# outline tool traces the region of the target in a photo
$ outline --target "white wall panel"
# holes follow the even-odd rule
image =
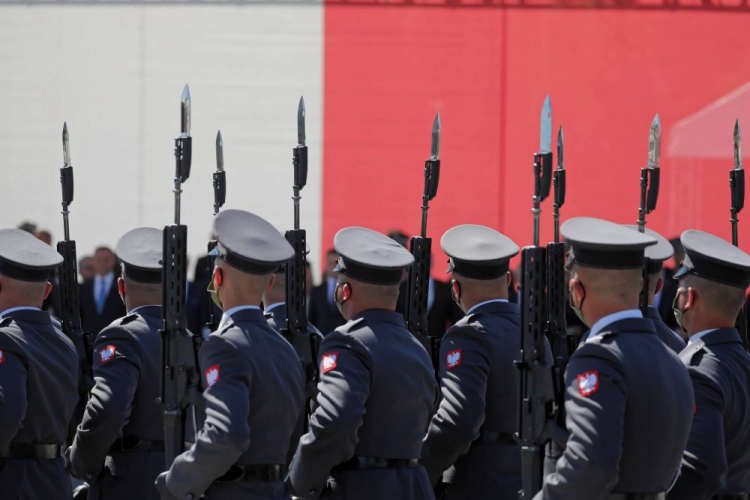
[[[190,180],[184,185],[182,218],[189,227],[189,251],[193,259],[203,252],[210,229],[213,199],[211,175],[215,168],[215,134],[220,127],[224,138],[228,191],[226,208],[241,208],[260,214],[282,230],[292,227],[292,148],[296,143],[296,109],[300,94],[306,97],[310,176],[303,194],[303,225],[308,231],[313,263],[319,262],[321,221],[322,67],[323,7],[314,5],[136,6],[50,6],[0,6],[0,181],[3,191],[0,207],[0,227],[12,227],[27,219],[51,230],[56,241],[62,237],[58,170],[62,163],[61,134],[63,120],[69,124],[77,196],[72,206],[71,230],[82,256],[100,244],[112,245],[123,232],[140,225],[161,227],[173,220],[172,182],[174,171],[173,140],[179,133],[179,100],[184,82],[190,84],[192,99],[193,166]]]

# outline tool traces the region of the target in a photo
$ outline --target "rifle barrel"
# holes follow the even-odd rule
[[[645,232],[646,219],[645,221],[646,211],[646,203],[648,183],[648,172],[647,168],[643,168],[642,171],[640,183],[641,190],[640,195],[639,218],[637,222],[639,232]]]
[[[292,198],[294,202],[294,229],[299,231],[300,227],[300,201],[301,199],[299,186],[295,184],[293,188],[293,193],[294,193]]]

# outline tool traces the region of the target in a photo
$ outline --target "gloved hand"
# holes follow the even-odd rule
[[[156,488],[159,493],[162,500],[168,500],[173,498],[169,490],[168,490],[166,482],[167,472],[163,472],[155,479],[155,484]]]
[[[86,483],[84,483],[79,486],[73,491],[73,500],[87,500],[88,496],[89,489],[89,485]]]

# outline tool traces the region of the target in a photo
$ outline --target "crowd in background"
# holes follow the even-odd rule
[[[113,321],[125,315],[125,307],[119,295],[117,281],[120,271],[115,254],[109,246],[98,246],[91,255],[85,254],[78,259],[80,313],[83,331],[96,334]],[[314,285],[311,264],[307,262],[306,282],[308,320],[325,334],[346,323],[333,299],[336,278],[333,272],[338,256],[331,248],[326,254],[326,260],[319,284]],[[187,285],[187,312],[188,330],[206,335],[211,332],[205,327],[208,321],[210,298],[207,290],[211,276],[208,266],[208,256],[203,256],[195,262],[193,278]],[[428,325],[431,336],[442,337],[449,327],[464,315],[452,299],[448,282],[430,277],[428,292]],[[671,305],[678,287],[672,276],[685,254],[678,237],[671,241],[675,251],[672,266],[665,265],[662,274],[664,286],[656,296],[654,305],[667,325],[678,333],[684,335],[677,327]],[[60,314],[59,284],[55,276],[52,291],[42,307],[56,317]],[[40,229],[33,223],[25,222],[18,227],[33,234],[48,245],[54,246],[52,235],[48,230]],[[509,288],[509,301],[520,302],[519,290],[521,281],[520,266],[512,270],[513,280]],[[568,332],[580,336],[587,330],[571,309],[566,316]],[[408,273],[404,273],[397,310],[403,313],[406,307],[406,284]],[[410,239],[402,232],[394,230],[387,235],[408,249]],[[433,266],[448,265],[441,262],[433,262]]]

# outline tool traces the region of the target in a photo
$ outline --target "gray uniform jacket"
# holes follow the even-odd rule
[[[82,422],[79,427],[70,454],[72,468],[78,477],[91,485],[89,498],[158,500],[159,496],[154,484],[157,475],[166,469],[163,449],[164,431],[161,407],[158,403],[160,372],[160,338],[158,333],[161,323],[161,306],[146,306],[116,321],[99,333],[95,340],[93,366],[95,381]]]
[[[440,370],[442,398],[439,408],[432,420],[422,451],[422,461],[433,484],[442,478],[450,499],[485,499],[491,491],[492,498],[517,500],[521,484],[521,465],[519,448],[512,438],[517,429],[518,411],[519,371],[514,364],[520,349],[518,305],[506,302],[492,302],[479,307],[448,330],[442,341],[440,357]]]
[[[324,337],[316,327],[308,322],[307,334],[285,336],[292,346],[297,354],[303,371],[303,381],[305,385],[305,406],[300,414],[297,427],[291,441],[288,457],[290,463],[295,452],[300,438],[307,430],[307,415],[304,409],[309,407],[317,394],[317,384],[315,378],[315,367],[317,360],[313,352],[311,341],[311,336],[318,336],[318,346]],[[286,328],[286,304],[283,303],[274,307],[270,312],[266,312],[265,316],[270,326],[279,333]]]
[[[718,495],[731,495],[741,493],[750,493],[750,422],[747,417],[750,412],[750,355],[742,346],[738,332],[734,329],[721,329],[707,334],[688,346],[679,356],[688,368],[694,388],[696,403],[690,436],[683,458],[678,480],[668,498],[687,499],[703,499]]]
[[[685,348],[686,344],[679,335],[666,325],[662,319],[657,309],[652,306],[648,306],[647,314],[647,318],[653,322],[657,336],[664,342],[664,344],[677,354],[678,354]],[[582,346],[588,338],[590,334],[590,329],[582,337],[578,346]]]
[[[565,451],[557,462],[555,472],[545,478],[542,491],[534,498],[556,499],[603,499],[610,493],[652,493],[665,492],[671,484],[678,470],[691,425],[693,404],[693,391],[687,371],[678,358],[657,336],[652,322],[644,318],[631,318],[613,322],[579,348],[571,357],[566,372],[566,427],[570,434]]]
[[[203,376],[206,417],[191,449],[177,457],[166,478],[168,488],[177,499],[185,499],[189,494],[196,500],[205,492],[207,498],[241,498],[249,500],[290,498],[288,488],[283,481],[254,482],[246,481],[216,481],[234,465],[285,464],[290,443],[304,400],[303,378],[297,356],[288,342],[269,326],[262,312],[257,309],[244,309],[234,313],[219,330],[211,334],[200,349],[200,364]]]
[[[430,499],[435,497],[423,466],[358,470],[335,470],[336,466],[356,457],[373,457],[389,459],[419,459],[422,443],[437,399],[437,387],[430,357],[420,343],[405,328],[402,314],[386,310],[369,310],[363,312],[325,337],[321,346],[319,391],[316,409],[310,420],[310,431],[302,437],[290,470],[290,481],[296,495],[306,498],[316,498],[321,495],[326,498],[368,500]]]
[[[58,329],[54,327],[47,312],[35,310],[17,310],[0,319],[0,450],[7,450],[11,444],[35,444],[64,445],[70,420],[78,401],[78,358],[72,342]],[[0,497],[10,499],[39,499],[52,500],[72,498],[71,483],[62,458],[44,460],[0,458]]]

